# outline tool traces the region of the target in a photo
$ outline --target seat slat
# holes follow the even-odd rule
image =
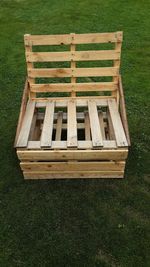
[[[29,100],[27,104],[26,110],[23,122],[20,133],[18,137],[18,138],[17,142],[16,147],[26,147],[27,145],[28,140],[29,136],[32,123],[35,107],[35,101],[33,101]]]
[[[75,101],[71,100],[68,103],[67,120],[67,147],[77,147],[77,127],[76,110],[76,105]]]
[[[89,113],[87,112],[84,113],[85,119],[85,140],[91,140],[90,124],[89,115]]]
[[[112,100],[108,100],[108,105],[111,119],[114,131],[115,136],[116,138],[117,146],[120,147],[127,147],[128,145],[126,137],[124,131],[120,116],[118,110],[117,105],[115,99],[110,99]]]
[[[48,101],[46,105],[46,109],[45,114],[43,126],[41,137],[41,147],[51,147],[52,139],[53,126],[54,112],[54,101]]]
[[[97,67],[99,68],[94,67],[92,68],[70,68],[37,68],[33,69],[33,68],[28,69],[28,73],[29,77],[34,78],[47,77],[91,77],[110,76],[115,76],[119,75],[119,67]]]
[[[96,102],[92,100],[89,100],[88,103],[89,114],[91,130],[92,138],[93,147],[99,147],[103,146],[102,134],[100,126],[99,121],[98,115]]]
[[[61,139],[62,126],[63,116],[63,112],[59,111],[57,115],[57,119],[56,130],[56,134],[55,139],[56,141],[60,141]]]
[[[96,51],[92,50],[93,51],[76,51],[70,52],[72,51],[64,52],[26,52],[26,57],[28,62],[52,62],[71,61],[71,60],[78,61],[84,61],[111,60],[115,60],[120,59],[120,52],[114,51],[116,50],[99,50],[101,51],[95,50]]]
[[[118,87],[117,83],[111,82],[98,82],[92,83],[88,82],[90,83],[65,83],[47,84],[31,84],[31,91],[34,92],[70,92],[73,90],[77,92],[82,91],[113,91],[118,89]]]

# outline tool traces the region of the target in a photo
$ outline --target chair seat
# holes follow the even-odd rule
[[[100,99],[96,98],[88,99],[75,98],[55,100],[51,99],[43,100],[44,101],[36,100],[29,100],[27,105],[26,110],[16,145],[17,148],[32,149],[39,149],[43,150],[48,149],[52,150],[57,149],[115,149],[128,146],[126,137],[118,110],[116,100],[112,98],[108,99]]]

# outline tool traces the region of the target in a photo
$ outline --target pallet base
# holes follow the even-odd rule
[[[127,148],[126,150],[104,150],[92,151],[87,150],[77,151],[40,151],[40,154],[39,151],[23,150],[18,150],[17,154],[21,161],[20,166],[23,172],[24,179],[63,179],[94,178],[123,178],[124,174],[126,159],[128,152]],[[81,156],[84,155],[84,157]]]

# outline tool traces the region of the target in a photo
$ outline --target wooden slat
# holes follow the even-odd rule
[[[110,99],[112,100],[108,100],[108,105],[111,119],[115,135],[116,139],[116,140],[118,147],[121,147],[128,146],[128,145],[124,131],[123,127],[118,110],[116,102],[114,99]]]
[[[76,110],[76,102],[72,100],[71,99],[68,103],[67,114],[67,146],[70,147],[77,147],[77,127]]]
[[[89,113],[87,112],[84,113],[85,119],[85,140],[91,140],[91,135],[90,126]]]
[[[115,32],[111,33],[98,33],[80,34],[75,34],[75,37],[73,41],[70,34],[56,35],[25,35],[25,43],[26,45],[30,43],[32,43],[32,45],[64,45],[62,44],[68,45],[72,43],[76,44],[95,43],[102,43],[117,42],[117,40],[123,41],[122,40],[122,32]]]
[[[105,60],[116,60],[120,59],[120,51],[110,50],[104,50],[80,51],[76,51],[71,49],[71,51],[59,52],[26,52],[26,56],[27,62],[52,62],[71,61],[86,61]],[[70,46],[74,46],[76,45],[72,45]]]
[[[29,88],[29,84],[27,78],[26,79],[25,84],[23,92],[21,104],[19,116],[17,127],[16,134],[15,138],[14,147],[16,147],[17,142],[20,130],[22,125],[25,112],[26,108],[27,100],[28,100]]]
[[[25,49],[26,53],[31,52],[32,52],[32,46],[31,42],[26,43],[26,41],[25,44]],[[27,64],[27,72],[29,68],[34,68],[34,64],[32,62],[28,62],[27,60],[27,56],[26,58]],[[29,84],[33,84],[35,83],[35,79],[33,77],[29,77],[29,74],[28,76],[28,80]],[[36,93],[32,92],[29,90],[29,98],[35,97],[36,95]],[[28,34],[26,35],[24,35],[24,42],[25,40],[25,38],[29,38],[30,35]]]
[[[53,126],[54,110],[54,102],[50,101],[48,101],[46,105],[46,110],[45,114],[43,127],[41,137],[41,147],[49,147],[51,146],[52,138]]]
[[[74,58],[74,54],[76,49],[76,45],[75,44],[71,44],[70,47],[71,52],[70,52],[72,55],[70,66],[72,68],[76,68],[76,63]],[[72,83],[75,84],[76,82],[76,77],[73,77],[72,75],[71,80],[71,85]],[[76,95],[76,93],[72,87],[71,97],[75,97]],[[75,34],[73,33],[71,33],[72,43],[74,40],[74,38]]]
[[[89,114],[90,122],[91,131],[93,147],[98,147],[103,146],[103,142],[101,129],[100,127],[98,115],[96,102],[92,100],[89,100],[88,103]]]
[[[103,118],[103,113],[101,110],[99,113],[98,111],[99,122],[101,130],[102,135],[102,139],[105,140],[106,139],[105,134],[105,124]]]
[[[46,171],[44,172],[23,172],[25,180],[26,179],[63,179],[70,178],[68,179],[83,178],[81,179],[86,178],[123,178],[124,172],[124,171],[87,171],[79,171],[73,172],[75,171],[65,172],[54,172]]]
[[[120,149],[104,150],[106,149],[98,150],[64,150],[66,151],[59,150],[55,151],[45,150],[34,150],[36,151],[24,150],[18,149],[17,152],[18,157],[21,161],[25,160],[34,161],[42,160],[43,161],[55,161],[64,160],[62,161],[69,160],[117,160],[121,161],[126,159],[128,154],[128,149]]]
[[[67,141],[52,141],[51,148],[52,149],[67,149]],[[79,139],[78,144],[78,149],[91,149],[93,148],[92,141],[88,140],[84,141],[80,141]],[[103,140],[103,145],[105,149],[113,149],[117,148],[116,143],[116,141],[112,140]],[[41,149],[40,141],[29,141],[28,144],[27,148],[30,149]]]
[[[112,162],[101,162],[97,161],[99,162],[88,162],[88,165],[87,162],[21,162],[20,165],[22,170],[25,171],[63,171],[61,172],[68,171],[123,171],[125,166],[125,162],[124,161]]]
[[[93,68],[53,68],[43,68],[37,69],[39,68],[34,69],[30,68],[29,70],[28,68],[28,73],[29,77],[33,78],[44,77],[46,78],[51,77],[91,77],[110,76],[114,76],[119,75],[119,68],[117,67],[101,67],[97,68],[95,67]]]
[[[77,92],[82,91],[84,92],[89,91],[113,91],[118,89],[118,87],[117,83],[111,82],[95,82],[91,83],[65,83],[47,84],[31,84],[31,86],[30,87],[32,92],[70,92],[73,90]]]
[[[23,121],[19,136],[18,137],[18,138],[17,142],[16,147],[26,147],[27,145],[28,140],[33,117],[35,108],[35,101],[31,101],[29,100],[27,104],[26,110]]]
[[[61,139],[62,126],[63,116],[63,112],[59,111],[61,112],[58,112],[57,117],[56,132],[55,140],[58,141],[62,140]]]
[[[120,113],[123,125],[126,135],[128,143],[128,146],[132,145],[131,144],[129,132],[128,125],[126,110],[125,103],[124,94],[123,89],[121,76],[119,76],[119,85],[120,101],[119,105],[120,109]]]
[[[69,100],[70,102],[70,97],[66,97],[68,98],[55,98],[51,99],[53,98],[48,98],[36,99],[37,103],[36,101],[36,107],[39,108],[45,107],[48,100],[53,101],[55,102],[55,106],[58,107],[67,107],[68,102]],[[97,96],[96,98],[91,96],[90,99],[95,101],[97,106],[104,107],[106,107],[108,104],[107,99],[108,99],[105,95],[103,100],[102,98]],[[87,100],[89,100],[89,97],[80,97],[79,99],[75,98],[71,98],[73,100],[75,100],[77,108],[78,107],[86,107],[87,105]]]

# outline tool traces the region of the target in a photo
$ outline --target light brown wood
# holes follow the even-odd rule
[[[67,147],[77,147],[77,127],[76,110],[76,105],[75,101],[71,100],[68,102],[67,119]]]
[[[91,91],[114,91],[118,89],[118,87],[117,83],[113,82],[103,82],[85,83],[75,83],[71,82],[73,83],[68,83],[46,84],[31,84],[31,86],[30,87],[32,92],[70,92],[74,91],[77,92],[84,91],[82,92]]]
[[[88,103],[89,116],[90,120],[90,124],[92,139],[93,147],[99,147],[103,146],[103,141],[102,137],[101,126],[99,122],[97,107],[96,102],[92,100],[89,100]]]
[[[61,112],[58,112],[57,118],[56,133],[55,139],[56,141],[60,141],[61,139],[62,128],[63,116],[63,112],[59,111]]]
[[[27,78],[26,79],[25,84],[23,92],[21,104],[19,116],[17,127],[15,139],[14,146],[15,148],[16,146],[19,134],[21,129],[24,116],[26,108],[26,106],[28,98],[29,90],[29,86]]]
[[[54,102],[50,101],[48,101],[46,105],[46,109],[45,114],[43,127],[41,137],[41,147],[49,147],[51,146],[52,138],[53,127],[54,111]]]
[[[60,171],[64,172],[67,171],[123,171],[125,166],[125,162],[124,161],[112,162],[102,162],[96,161],[98,162],[88,162],[88,165],[87,162],[21,162],[20,165],[22,170],[25,171],[57,171],[55,172]]]
[[[81,172],[83,171],[77,172],[72,171],[68,172],[61,173],[63,172],[48,172],[44,171],[46,172],[24,172],[24,178],[27,179],[63,179],[70,178],[68,179],[81,178],[117,178],[123,178],[124,171],[94,171],[88,172],[90,171],[86,172],[88,171]]]
[[[38,68],[34,69],[32,68],[28,69],[28,76],[31,78],[45,77],[46,78],[59,77],[57,78],[64,77],[91,77],[110,76],[118,76],[119,74],[119,68],[117,67],[100,67],[98,68],[94,67],[92,68],[51,68]]]
[[[16,147],[26,147],[27,145],[29,135],[33,117],[35,108],[35,101],[29,100],[27,106],[23,121],[22,125],[18,138],[17,142]]]
[[[119,77],[119,85],[120,101],[120,113],[122,121],[123,126],[125,131],[127,140],[128,142],[128,146],[131,146],[131,144],[129,132],[127,118],[126,110],[125,106],[124,91],[123,93],[122,80],[120,75]]]
[[[90,126],[89,113],[87,112],[84,113],[85,119],[85,140],[91,140],[91,135]]]
[[[59,52],[27,52],[26,54],[27,62],[48,62],[75,61],[86,61],[105,60],[119,60],[120,58],[120,51],[110,50],[105,50],[97,51],[99,50],[87,51],[75,51],[75,45],[73,44],[71,44],[71,51]]]
[[[29,52],[32,52],[32,43],[29,41],[27,44],[25,41],[25,52],[26,52],[25,54]],[[28,62],[27,60],[27,56],[26,55],[27,69],[27,73],[30,68],[34,68],[34,66],[32,62]],[[35,83],[35,79],[33,77],[29,77],[29,74],[28,76],[28,80],[29,84],[33,84]],[[35,97],[36,95],[36,93],[35,92],[31,92],[29,89],[29,98]],[[25,36],[24,34],[24,42],[26,38],[29,38],[30,34],[26,34]]]
[[[72,39],[70,34],[64,34],[62,35],[25,35],[25,44],[28,45],[31,41],[32,45],[68,45],[72,43]],[[113,43],[117,42],[120,37],[120,41],[122,41],[122,32],[117,32],[119,33],[113,32],[115,33],[98,33],[80,34],[75,34],[75,37],[73,43],[76,44],[95,43],[107,43],[111,42]]]
[[[126,159],[128,154],[128,144],[130,144],[124,98],[121,80],[119,76],[122,36],[122,32],[116,32],[112,33],[71,34],[57,35],[24,35],[28,77],[22,103],[18,127],[16,137],[17,153],[23,173],[25,179],[93,178],[123,178]],[[114,43],[116,47],[112,51],[109,44],[107,50],[92,50],[78,51],[76,44]],[[61,46],[66,45],[70,45],[70,51],[62,50],[59,52],[42,52],[42,47],[36,52],[31,51],[34,45],[57,45]],[[101,67],[90,67],[94,64],[89,62],[89,67],[82,67],[87,64],[77,66],[77,61],[106,61],[109,65],[102,66],[102,62],[97,62],[97,66]],[[70,62],[70,68],[56,67],[50,68],[51,64],[44,64],[41,62],[54,62],[54,66],[62,66],[57,62]],[[44,83],[40,84],[40,78],[56,78],[54,79],[43,79]],[[90,92],[89,96],[83,96],[86,92]],[[42,64],[33,64],[40,61]],[[112,61],[114,66],[109,66],[112,62],[108,61]],[[28,96],[30,100],[26,105]],[[49,83],[54,80],[57,83]],[[42,96],[38,93],[45,93]]]
[[[67,149],[67,141],[52,141],[52,143],[50,149]],[[88,140],[82,141],[79,140],[78,143],[78,149],[91,149],[93,148],[92,141]],[[103,145],[105,149],[116,149],[117,147],[116,145],[116,141],[112,140],[103,140]],[[27,149],[42,149],[41,146],[40,141],[28,141],[28,144]]]
[[[127,148],[128,144],[127,141],[123,128],[120,117],[117,107],[116,101],[114,100],[108,100],[108,104],[111,120],[113,126],[114,132],[116,139],[116,140],[118,147],[122,147],[126,146]]]
[[[117,160],[121,161],[126,159],[128,154],[128,150],[126,149],[108,150],[102,149],[104,150],[70,150],[64,151],[60,150],[56,151],[46,150],[45,151],[39,150],[33,151],[35,150],[29,151],[31,150],[21,150],[21,149],[16,151],[19,159],[22,161],[26,160],[31,161],[41,161],[39,160],[48,161],[57,161],[64,160],[62,161],[73,160],[85,160],[83,161],[90,160],[112,160],[116,161]]]

